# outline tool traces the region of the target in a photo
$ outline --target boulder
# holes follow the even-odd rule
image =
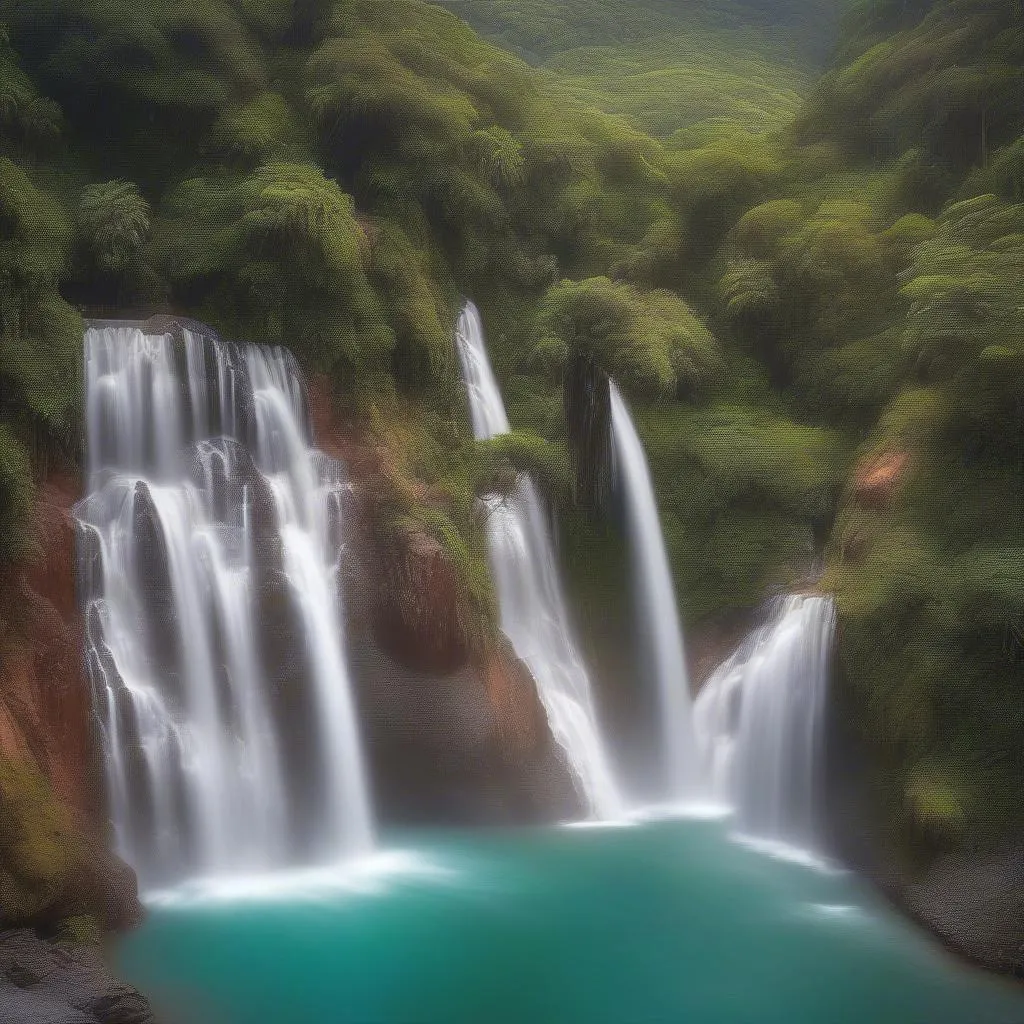
[[[149,1002],[134,989],[114,979],[104,963],[100,951],[93,947],[58,944],[44,941],[30,929],[0,930],[0,1006],[5,1024],[153,1024],[154,1019]]]

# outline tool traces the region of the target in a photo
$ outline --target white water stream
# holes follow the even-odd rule
[[[602,738],[596,714],[589,675],[572,634],[550,534],[534,484],[523,475],[513,496],[489,499],[488,527],[491,565],[499,602],[501,625],[519,656],[532,671],[554,737],[562,748],[580,790],[597,818],[617,817],[622,811],[621,797]],[[475,306],[468,302],[458,319],[457,346],[468,394],[474,436],[483,440],[509,431],[509,422],[488,358],[480,318]]]
[[[277,866],[300,858],[289,842],[301,812],[311,837],[303,856],[319,859],[367,848],[371,843],[371,817],[345,651],[338,569],[343,480],[339,466],[312,448],[302,380],[285,350],[234,346],[190,332],[150,334],[134,327],[89,328],[84,339],[88,491],[78,508],[89,673],[103,736],[109,796],[121,854],[137,867],[144,883],[202,873]],[[275,613],[295,652],[294,693],[266,672],[267,636],[274,636]],[[302,771],[289,771],[281,707],[307,707]],[[268,598],[265,583],[276,576],[283,581],[285,613]]]

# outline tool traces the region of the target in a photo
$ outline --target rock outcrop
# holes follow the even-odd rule
[[[863,462],[855,468],[853,478],[853,495],[861,504],[871,507],[882,507],[887,503],[904,479],[909,466],[910,456],[906,451],[894,450],[877,454]]]
[[[941,853],[928,860],[912,861],[880,806],[871,746],[856,727],[856,700],[840,659],[829,697],[827,717],[825,793],[823,803],[828,853],[870,881],[893,906],[926,930],[952,953],[990,970],[1017,979],[1024,979],[1024,846],[1010,844],[990,852],[966,851]]]
[[[378,818],[385,824],[517,824],[579,817],[583,809],[569,769],[552,737],[531,676],[504,636],[479,635],[463,582],[445,550],[430,534],[411,525],[382,537],[375,521],[381,492],[388,487],[388,453],[381,443],[364,438],[356,426],[339,422],[333,411],[329,386],[315,379],[309,389],[315,441],[320,450],[345,462],[352,485],[345,543],[350,547],[345,597],[351,666],[358,690],[363,736]],[[424,486],[420,497],[430,499]]]
[[[132,988],[119,982],[111,976],[98,949],[92,946],[60,945],[44,941],[29,929],[0,930],[0,1018],[7,1024],[152,1024],[154,1018],[147,1000]]]
[[[33,519],[32,555],[19,564],[7,567],[0,582],[0,926],[25,925],[17,930],[0,932],[0,1019],[11,1024],[140,1024],[151,1019],[145,999],[109,976],[97,945],[101,933],[131,927],[142,917],[134,872],[110,852],[103,815],[102,777],[91,725],[90,698],[82,663],[82,622],[76,598],[75,528],[70,509],[79,496],[78,481],[71,470],[51,471],[38,488]],[[40,936],[64,938],[68,944],[58,947]]]
[[[0,594],[0,757],[21,761],[30,758],[48,778],[62,802],[90,817],[99,810],[101,788],[93,755],[89,696],[82,665],[82,624],[75,593],[75,527],[69,510],[79,495],[78,481],[70,471],[51,472],[38,489],[34,513],[33,556],[5,571]]]

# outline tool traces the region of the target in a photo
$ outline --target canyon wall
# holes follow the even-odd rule
[[[378,819],[382,824],[519,824],[576,818],[584,812],[561,751],[553,740],[532,677],[503,635],[478,632],[459,573],[438,541],[426,531],[412,527],[381,537],[376,519],[379,498],[386,489],[391,451],[337,418],[329,383],[321,378],[310,381],[309,397],[317,447],[345,462],[352,488],[347,517],[345,601],[351,666],[358,691],[364,744]]]
[[[27,922],[57,929],[70,920],[82,928],[116,929],[131,925],[141,918],[133,871],[109,853],[103,810],[102,780],[82,659],[82,624],[75,595],[75,529],[70,510],[80,493],[79,481],[73,468],[51,468],[36,489],[30,555],[5,570],[2,588],[0,651],[0,876],[0,917],[7,923]]]

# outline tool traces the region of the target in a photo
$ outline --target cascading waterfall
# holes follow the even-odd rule
[[[595,816],[608,819],[621,813],[621,801],[597,721],[588,673],[577,649],[567,615],[553,547],[536,488],[530,479],[523,475],[513,496],[489,500],[488,529],[491,567],[498,595],[502,628],[534,676],[553,736],[563,749],[578,786]],[[474,436],[483,440],[509,431],[510,425],[488,358],[478,310],[468,302],[460,314],[457,329],[457,346],[468,395]]]
[[[675,801],[693,797],[700,786],[691,711],[691,699],[682,630],[652,483],[644,450],[627,408],[616,386],[611,382],[611,425],[615,474],[624,496],[631,550],[639,629],[657,685],[659,699],[668,799]]]
[[[820,845],[817,825],[823,748],[823,721],[835,625],[834,605],[830,596],[794,595],[778,601],[765,625],[754,631],[708,680],[695,701],[694,723],[701,760],[713,797],[734,808],[737,830],[744,834],[815,851]]]
[[[339,466],[312,448],[302,381],[286,350],[233,346],[191,331],[148,333],[134,327],[89,328],[84,340],[88,492],[78,507],[81,578],[86,624],[86,662],[103,739],[110,805],[121,854],[137,867],[144,883],[240,868],[264,870],[297,860],[329,858],[366,848],[371,843],[371,817],[344,646],[339,573],[344,482]]]

